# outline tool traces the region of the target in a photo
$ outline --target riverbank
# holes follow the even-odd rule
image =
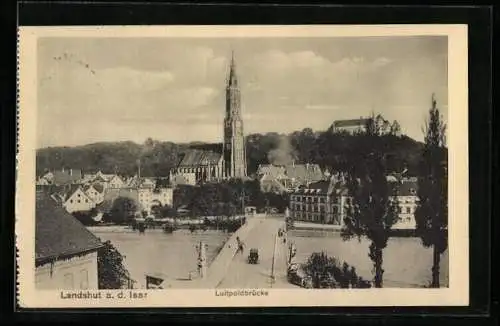
[[[338,225],[325,224],[321,224],[306,222],[294,222],[293,230],[290,230],[291,232],[296,231],[310,231],[314,232],[327,233],[331,232],[336,233],[340,233],[342,230],[342,226]],[[416,235],[414,229],[405,229],[399,228],[401,229],[392,229],[390,232],[392,237],[415,237]]]

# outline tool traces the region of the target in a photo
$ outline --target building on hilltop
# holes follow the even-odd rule
[[[170,176],[170,180],[174,180],[177,175],[183,175],[182,179],[190,184],[196,184],[207,181],[235,178],[245,178],[247,175],[247,166],[245,141],[241,108],[241,95],[236,72],[236,66],[233,54],[232,56],[228,76],[226,83],[226,95],[225,116],[223,124],[223,139],[222,146],[215,146],[218,148],[208,149],[192,148],[186,151],[179,162],[176,168],[171,171]]]
[[[337,120],[333,122],[332,127],[333,132],[347,132],[353,134],[366,131],[367,123],[369,122],[369,118],[365,118],[361,117],[357,119]]]
[[[45,192],[39,190],[36,194],[35,259],[35,286],[39,289],[63,290],[82,289],[98,289],[98,277],[97,250],[102,247],[102,242],[89,231],[75,218],[61,207]]]

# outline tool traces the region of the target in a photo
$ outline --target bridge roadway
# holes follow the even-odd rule
[[[296,286],[287,283],[286,276],[287,243],[283,243],[283,238],[276,238],[279,228],[284,228],[284,217],[279,215],[260,215],[247,218],[247,223],[232,235],[220,252],[207,269],[207,276],[203,279],[179,282],[171,280],[166,282],[171,284],[165,286],[172,288],[193,288],[204,289],[227,288],[292,288]],[[248,253],[251,248],[259,249],[259,263],[254,265],[247,262]],[[236,253],[237,247],[236,236],[245,243],[244,254]],[[274,252],[274,282],[271,277],[273,260]]]
[[[260,218],[255,220],[255,224],[243,240],[245,244],[245,248],[243,254],[239,253],[235,255],[221,280],[216,286],[216,288],[291,288],[295,287],[287,282],[286,275],[287,243],[283,243],[283,238],[276,238],[279,228],[284,228],[284,220],[283,216],[276,215]],[[259,250],[259,264],[250,264],[246,261],[251,248],[255,248]],[[274,257],[274,282],[271,277],[273,266],[273,255]]]

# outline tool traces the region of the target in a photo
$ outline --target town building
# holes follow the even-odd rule
[[[153,206],[165,206],[167,205],[171,207],[173,206],[173,188],[158,188],[154,189],[148,188],[138,188],[138,201],[142,210],[150,214]]]
[[[415,213],[418,205],[419,200],[417,195],[418,187],[418,182],[416,177],[402,177],[395,180],[397,181],[389,181],[389,183],[397,194],[396,198],[393,197],[392,200],[396,199],[398,203],[398,220],[393,227],[395,229],[415,229],[416,227]]]
[[[84,186],[84,191],[87,196],[92,199],[92,200],[95,204],[99,204],[103,202],[104,198],[104,188],[99,184],[92,184]]]
[[[369,118],[365,118],[361,117],[359,119],[355,119],[339,120],[334,121],[332,127],[333,132],[339,133],[340,132],[347,132],[351,134],[353,134],[366,131],[367,123],[369,122]]]
[[[35,285],[37,289],[59,290],[88,289],[98,289],[98,273],[97,252],[102,246],[102,242],[89,231],[75,218],[61,207],[43,191],[37,191],[36,198],[35,255]]]
[[[96,207],[96,202],[84,191],[84,187],[80,185],[76,185],[73,187],[71,187],[69,191],[65,194],[64,199],[63,206],[67,212],[72,213],[78,211],[89,211]]]
[[[290,194],[290,214],[295,220],[309,222],[332,224],[341,226],[347,216],[347,208],[352,202],[352,198],[349,194],[345,185],[346,175],[337,173],[331,176],[330,181],[321,181],[309,184],[307,187],[301,187]],[[389,185],[396,195],[391,197],[390,200],[397,200],[398,206],[398,221],[393,225],[392,229],[415,229],[416,225],[415,218],[415,213],[418,203],[418,198],[417,194],[418,186],[417,179],[413,177],[403,177],[397,174],[387,176],[387,180]]]
[[[66,185],[75,184],[80,182],[82,178],[82,171],[78,169],[64,169],[64,168],[60,170],[50,171],[46,173],[39,178],[36,183],[38,185],[55,185],[59,186]]]
[[[223,141],[221,145],[217,144],[216,148],[210,149],[191,149],[186,151],[180,161],[177,167],[171,171],[170,180],[174,179],[175,175],[181,175],[185,177],[184,179],[191,182],[194,174],[195,184],[207,181],[214,181],[223,179],[238,178],[245,178],[247,175],[247,170],[246,147],[244,133],[243,121],[241,109],[241,95],[240,88],[236,71],[236,65],[233,54],[230,65],[228,77],[226,81],[226,95],[225,116],[223,124]]]
[[[106,188],[111,188],[115,189],[117,188],[121,188],[125,186],[125,182],[124,181],[121,177],[117,175],[114,175],[107,181]]]
[[[225,178],[223,156],[221,152],[207,150],[191,149],[186,152],[182,157],[176,169],[171,172],[170,180],[174,179],[178,175],[182,176],[188,184],[195,184],[206,181],[213,181],[220,180]]]
[[[338,225],[342,225],[346,212],[347,204],[351,201],[344,185],[345,182],[343,174],[335,174],[328,180],[323,180],[309,184],[308,186],[303,186],[293,192],[290,196],[289,212],[291,217],[298,221],[302,221]]]
[[[285,166],[281,166],[270,164],[260,164],[256,173],[260,183],[261,189],[264,192],[269,192],[280,193],[293,191],[301,186],[307,186],[312,183],[320,181],[325,179],[325,175],[318,164],[297,164],[293,163]]]

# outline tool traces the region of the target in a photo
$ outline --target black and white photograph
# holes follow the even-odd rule
[[[19,130],[29,156],[23,193],[32,193],[22,201],[34,218],[22,217],[20,243],[31,241],[25,257],[35,257],[20,264],[35,291],[56,291],[58,300],[101,299],[101,289],[136,299],[174,290],[210,290],[204,300],[246,300],[281,300],[282,296],[320,293],[371,292],[381,290],[449,291],[465,271],[453,260],[467,261],[467,250],[453,234],[467,230],[466,196],[456,194],[467,177],[447,179],[452,157],[461,159],[455,136],[463,124],[452,121],[463,112],[450,101],[452,67],[449,35],[442,33],[344,33],[330,27],[331,32],[314,34],[314,28],[301,34],[288,27],[266,31],[265,25],[249,36],[227,26],[224,33],[168,33],[168,28],[154,30],[156,34],[107,32],[103,29],[41,34],[33,40],[29,75],[30,107],[19,106],[30,126]],[[451,176],[464,172],[457,162]],[[277,296],[271,299],[273,291],[295,291]]]

